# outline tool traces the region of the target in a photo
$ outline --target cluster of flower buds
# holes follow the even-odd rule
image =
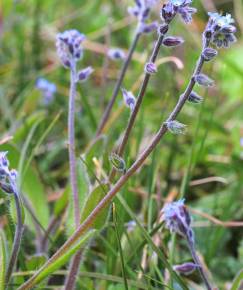
[[[9,168],[9,162],[7,158],[7,152],[0,152],[0,188],[5,192],[11,194],[9,193],[14,193],[18,192],[16,191],[17,183],[16,185],[17,179],[17,171],[13,169],[11,171]]]
[[[167,228],[172,232],[180,234],[182,236],[193,243],[194,243],[194,235],[191,226],[191,218],[184,204],[184,200],[177,200],[179,201],[168,203],[164,206],[164,207],[162,211],[165,223],[166,228]]]
[[[138,32],[141,33],[149,33],[157,29],[158,27],[158,23],[156,22],[154,22],[147,24],[146,21],[153,6],[156,4],[157,0],[135,0],[135,6],[131,7],[128,8],[128,12],[132,15],[136,17],[138,20],[139,25],[139,29]]]
[[[114,61],[120,60],[124,60],[126,57],[126,55],[122,49],[118,48],[112,48],[108,50],[107,55],[111,60],[116,60]]]
[[[231,44],[233,44],[237,40],[234,34],[235,34],[236,30],[236,27],[231,24],[234,23],[234,20],[229,13],[224,16],[220,14],[216,13],[208,13],[210,18],[208,24],[204,33],[204,37],[205,41],[208,41],[212,43],[218,48],[229,48]]]
[[[192,0],[170,0],[165,4],[163,6],[161,12],[161,17],[166,23],[170,23],[173,18],[174,18],[176,14],[179,14],[184,22],[186,23],[190,23],[192,20],[192,15],[197,12],[197,9],[189,5],[192,3]]]
[[[47,79],[43,78],[38,78],[36,82],[36,88],[42,93],[43,97],[43,103],[44,105],[48,105],[53,101],[54,97],[55,94],[57,89],[55,84],[48,81]]]
[[[125,105],[129,108],[130,108],[130,109],[132,112],[135,107],[136,103],[136,99],[133,94],[133,93],[124,89],[122,89],[122,92]]]
[[[164,123],[168,130],[173,134],[185,134],[186,130],[186,125],[179,122],[175,120],[171,120],[173,121],[168,121]]]
[[[125,162],[120,156],[115,153],[112,153],[109,158],[109,159],[113,166],[116,170],[122,172],[124,175],[126,172],[126,166]]]
[[[73,63],[81,59],[83,54],[83,49],[81,45],[85,38],[84,34],[82,34],[78,31],[74,29],[70,30],[67,30],[62,33],[58,33],[56,38],[56,42],[57,52],[62,63],[64,67],[69,68],[71,67]]]

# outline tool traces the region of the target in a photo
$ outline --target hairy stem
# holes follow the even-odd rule
[[[71,82],[70,86],[69,107],[68,121],[69,149],[70,178],[73,197],[74,218],[76,228],[78,228],[80,221],[80,213],[79,200],[77,184],[76,160],[75,151],[75,108],[76,86],[76,64],[75,60],[72,64],[70,72],[70,78]],[[81,260],[81,250],[74,256],[70,266],[69,273],[66,278],[64,289],[70,290],[74,289],[75,285],[76,277],[79,269],[79,265]]]
[[[21,203],[19,194],[16,191],[12,194],[14,194],[15,203],[17,216],[17,222],[15,231],[14,242],[13,241],[12,251],[9,262],[5,278],[6,289],[8,288],[8,284],[11,278],[12,273],[14,269],[17,259],[20,247],[22,235],[23,233],[23,227],[22,216]]]
[[[166,121],[161,126],[159,130],[153,138],[149,146],[144,150],[140,156],[120,179],[116,183],[109,191],[106,196],[102,199],[85,220],[77,229],[74,233],[44,265],[27,281],[18,289],[23,290],[32,288],[35,283],[36,278],[42,271],[48,265],[53,262],[64,253],[90,228],[97,217],[101,212],[104,208],[108,206],[117,193],[124,185],[130,177],[134,175],[137,170],[142,166],[144,162],[151,153],[156,147],[159,143],[162,138],[168,130],[165,124],[166,122],[174,120],[181,111],[184,105],[191,93],[195,84],[194,76],[200,72],[203,66],[204,60],[201,54],[193,74],[185,91],[179,99],[174,109]],[[208,43],[205,43],[203,49],[208,46]]]
[[[152,74],[147,73],[146,72],[138,95],[134,109],[131,114],[122,140],[120,145],[119,146],[117,154],[120,156],[122,156],[124,152],[126,146],[131,132],[133,127],[139,110],[141,105],[148,85],[151,75]],[[166,33],[162,34],[159,34],[159,36],[155,45],[151,56],[149,62],[154,63],[158,57],[159,51]],[[111,182],[115,176],[116,172],[114,168],[113,167],[109,178]]]
[[[193,259],[195,263],[195,264],[199,265],[199,266],[198,270],[205,285],[207,289],[207,290],[211,290],[213,289],[212,286],[211,286],[207,276],[203,269],[203,267],[200,261],[199,257],[198,257],[196,252],[194,243],[192,242],[190,238],[187,238],[188,245]]]
[[[71,84],[70,85],[69,106],[68,119],[68,139],[69,157],[70,175],[70,179],[72,192],[73,196],[74,216],[75,224],[77,228],[78,224],[79,226],[80,218],[79,199],[77,185],[76,161],[75,150],[75,108],[76,86],[76,65],[75,61],[74,61],[71,66],[70,73]]]
[[[141,35],[138,31],[136,32],[133,40],[131,45],[127,56],[122,68],[119,76],[112,94],[112,96],[106,108],[100,123],[97,130],[96,134],[96,138],[101,134],[108,120],[112,109],[120,89],[122,83],[129,65],[131,61],[132,57],[133,54],[135,50],[139,39]]]

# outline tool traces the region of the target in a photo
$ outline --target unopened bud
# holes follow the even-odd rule
[[[203,100],[203,98],[195,92],[193,91],[192,91],[188,98],[188,101],[192,103],[198,104],[202,102]]]
[[[123,60],[127,57],[126,56],[123,50],[119,48],[112,48],[114,49],[109,49],[107,54],[110,59],[115,60]]]
[[[188,263],[184,263],[180,265],[177,265],[173,266],[173,270],[181,274],[188,275],[190,274],[199,268],[200,268],[200,266],[196,264],[189,262]]]
[[[230,33],[236,33],[236,27],[232,25],[228,25],[223,27],[220,29],[220,32],[227,34]]]
[[[89,66],[89,67],[86,68],[78,72],[77,79],[78,82],[85,82],[93,72],[94,70],[93,68]]]
[[[109,159],[113,166],[116,170],[124,173],[126,172],[126,165],[124,160],[118,155],[114,153],[112,153],[109,158]]]
[[[204,49],[204,50],[202,54],[205,61],[209,61],[213,59],[213,58],[217,56],[218,53],[217,50],[216,50],[212,48],[208,48]]]
[[[206,75],[204,74],[198,74],[194,76],[194,78],[195,82],[202,86],[209,87],[213,85],[214,83],[215,82]]]
[[[136,103],[136,99],[133,94],[133,93],[128,91],[124,89],[122,89],[123,98],[126,106],[130,108],[132,112],[134,108]]]
[[[175,120],[171,121],[165,122],[165,124],[167,128],[171,133],[176,134],[184,134],[186,130],[186,125],[183,124]]]
[[[144,69],[146,73],[150,74],[154,74],[157,73],[157,68],[155,64],[151,62],[146,64]]]
[[[158,31],[159,34],[164,35],[168,32],[169,27],[168,24],[163,24],[159,26]]]
[[[149,24],[141,23],[139,31],[141,33],[145,33],[147,34],[152,32],[158,28],[158,22],[153,22]]]
[[[175,47],[180,45],[184,42],[183,38],[179,37],[178,37],[169,36],[165,38],[163,42],[163,45],[166,46],[171,47]]]

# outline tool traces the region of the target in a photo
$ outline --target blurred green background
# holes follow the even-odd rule
[[[127,123],[129,112],[123,105],[122,94],[118,96],[111,118],[99,143],[88,149],[106,105],[111,95],[121,64],[107,59],[106,52],[109,47],[118,47],[128,50],[136,25],[135,20],[128,15],[127,7],[133,1],[123,0],[77,0],[61,1],[35,0],[18,1],[2,0],[0,7],[0,141],[7,136],[14,136],[8,143],[0,146],[1,151],[8,149],[12,167],[18,168],[21,173],[21,183],[24,194],[41,226],[46,229],[53,218],[60,217],[60,221],[52,236],[53,243],[49,244],[49,253],[53,253],[65,240],[69,225],[65,222],[67,198],[65,194],[68,177],[67,130],[67,119],[69,72],[60,65],[55,49],[55,34],[73,27],[86,35],[84,58],[80,67],[92,66],[95,70],[90,80],[78,87],[76,107],[76,130],[77,152],[89,154],[89,167],[88,172],[91,183],[94,184],[94,174],[103,179],[102,171],[91,160],[95,157],[107,175],[111,167],[107,158],[117,142]],[[193,215],[198,248],[215,282],[222,289],[227,289],[243,265],[243,229],[230,221],[243,221],[243,42],[243,0],[193,0],[198,10],[191,25],[186,26],[177,18],[169,33],[184,37],[185,45],[175,49],[161,48],[158,73],[151,80],[125,155],[127,165],[131,164],[169,114],[188,82],[201,48],[201,34],[207,22],[207,11],[230,12],[236,20],[238,42],[229,49],[220,51],[215,61],[204,66],[204,72],[215,80],[215,86],[208,90],[198,88],[195,90],[206,99],[201,105],[187,104],[177,120],[188,125],[187,134],[178,136],[167,134],[141,171],[133,177],[121,192],[126,201],[149,231],[157,218],[164,199],[173,198],[179,195],[183,179],[186,199],[189,207],[194,209]],[[122,277],[116,237],[113,227],[109,223],[87,249],[82,268],[83,272],[108,274],[112,277]],[[162,271],[160,262],[152,259],[152,251],[144,248],[136,253],[136,258],[126,264],[128,279],[138,280],[138,273],[142,273],[142,280],[149,290],[160,285],[152,279],[160,280]],[[141,39],[130,67],[124,80],[123,87],[137,93],[140,85],[144,65],[151,52],[156,37],[155,33]],[[31,215],[27,214],[27,225],[19,265],[23,271],[30,270],[25,260],[38,252],[38,228],[32,220]],[[126,223],[132,219],[117,200],[119,228],[125,259],[131,254],[132,246],[143,239],[136,226],[130,240]],[[100,275],[91,278],[84,274],[78,289],[124,289],[121,283],[112,282]],[[45,107],[42,102],[43,95],[34,87],[38,77],[44,77],[57,85],[54,101]],[[6,203],[6,197],[0,193],[0,226],[6,232],[7,238],[11,242],[13,227]],[[191,259],[184,243],[178,238],[174,255],[176,263]],[[166,230],[157,236],[159,246],[169,247],[171,237]],[[159,8],[164,1],[158,1],[158,7],[152,12],[151,19],[158,20]],[[48,285],[61,285],[63,280],[59,275]],[[187,280],[199,282],[199,277],[192,274]],[[212,217],[226,223],[215,223]],[[146,267],[141,266],[144,254]],[[192,284],[192,290],[201,288]]]

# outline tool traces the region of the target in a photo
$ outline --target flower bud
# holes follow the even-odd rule
[[[136,99],[133,94],[133,93],[128,91],[124,89],[122,89],[123,98],[126,106],[130,108],[132,112],[134,108],[136,103]]]
[[[220,29],[220,32],[225,34],[232,33],[236,33],[236,27],[232,25],[228,25],[223,27]]]
[[[109,49],[107,55],[110,59],[115,60],[123,60],[127,57],[126,56],[123,50],[118,48],[112,48],[114,49]]]
[[[78,72],[77,78],[77,82],[85,82],[93,72],[94,70],[93,68],[89,66],[89,67],[86,68]]]
[[[161,10],[161,16],[162,20],[163,20],[167,23],[168,23],[172,20],[176,13],[175,8],[175,7],[171,2],[167,2],[169,3],[164,4]]]
[[[112,153],[109,158],[109,159],[113,166],[117,171],[123,172],[123,175],[126,171],[126,165],[124,160],[118,155],[114,153]]]
[[[164,35],[168,32],[169,27],[168,24],[163,24],[159,26],[158,31],[159,34]]]
[[[214,83],[215,82],[206,75],[204,74],[198,74],[194,76],[194,78],[195,82],[202,86],[209,87],[213,85]]]
[[[149,74],[153,74],[157,73],[157,68],[155,64],[151,62],[150,62],[146,64],[144,70],[145,72]]]
[[[190,262],[187,263],[184,263],[180,265],[177,265],[173,266],[173,270],[181,274],[188,275],[195,271],[196,270],[201,266]]]
[[[184,134],[186,130],[186,125],[183,124],[175,120],[171,121],[165,122],[165,124],[167,128],[171,133],[176,134]]]
[[[192,91],[188,98],[188,102],[194,103],[197,104],[201,103],[203,100],[203,98],[196,93],[197,92]]]
[[[145,33],[147,34],[152,32],[158,28],[158,22],[156,21],[149,24],[146,24],[142,22],[140,26],[139,31],[141,33]]]
[[[205,61],[209,61],[211,60],[216,56],[217,56],[218,53],[217,50],[216,50],[212,48],[205,48],[202,54]]]
[[[169,36],[165,38],[163,42],[163,45],[166,46],[171,47],[175,47],[180,45],[184,42],[183,38],[179,37],[178,37]]]

